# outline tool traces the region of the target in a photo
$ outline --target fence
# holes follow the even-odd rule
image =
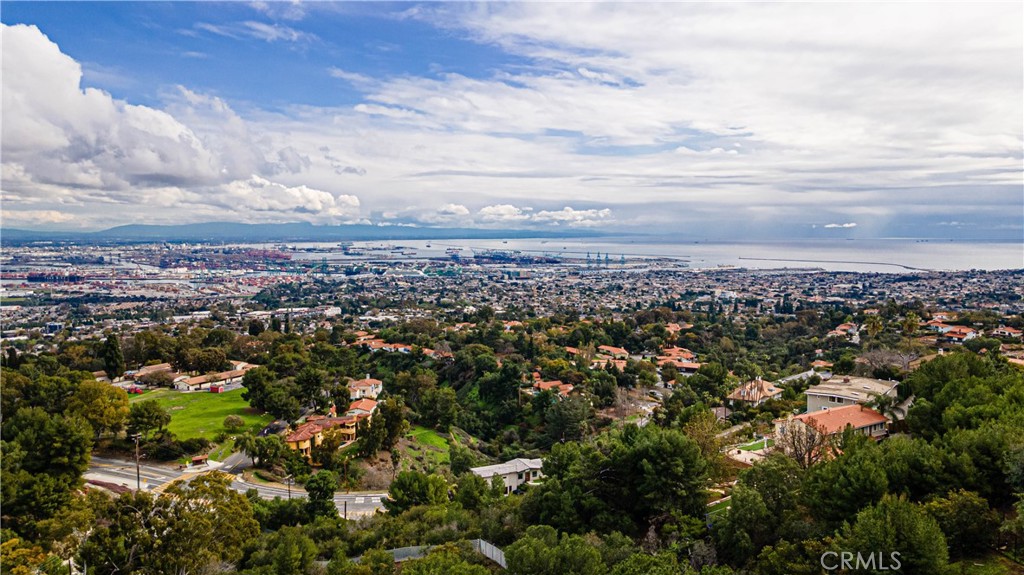
[[[491,543],[480,539],[474,539],[469,541],[474,550],[503,568],[507,568],[505,556],[504,552],[499,548]],[[396,563],[424,557],[433,546],[411,546],[387,550],[387,552],[393,556]],[[352,560],[354,563],[358,563],[362,557],[357,557]]]

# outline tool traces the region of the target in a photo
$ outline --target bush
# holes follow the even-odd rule
[[[239,415],[228,415],[223,422],[223,427],[230,433],[235,433],[241,430],[245,427],[245,422]]]

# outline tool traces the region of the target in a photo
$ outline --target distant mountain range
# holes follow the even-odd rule
[[[19,229],[0,229],[0,244],[15,245],[45,241],[93,244],[127,242],[197,242],[220,241],[247,242],[287,241],[354,241],[440,239],[489,239],[593,237],[604,234],[589,230],[544,231],[515,229],[439,228],[398,226],[382,226],[362,224],[340,225],[315,225],[307,223],[254,224],[223,222],[176,225],[126,225],[95,232],[38,231]]]

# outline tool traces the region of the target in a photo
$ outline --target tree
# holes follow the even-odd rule
[[[96,520],[91,533],[79,548],[77,562],[89,565],[89,572],[104,575],[120,573],[201,573],[222,562],[235,562],[241,558],[243,545],[257,537],[260,527],[254,517],[252,507],[246,497],[230,489],[231,477],[218,471],[197,477],[190,482],[172,485],[162,496],[155,498],[147,492],[127,492],[115,500],[102,498],[94,499]]]
[[[913,335],[918,330],[920,323],[920,317],[914,312],[908,312],[901,322],[901,328],[904,336],[909,337]]]
[[[309,515],[314,518],[320,516],[337,517],[338,511],[333,499],[337,486],[337,477],[331,471],[321,470],[308,480],[305,485],[308,496],[308,503],[307,507]]]
[[[873,397],[867,405],[889,419],[894,425],[906,416],[906,411],[901,405],[898,397],[884,394],[878,394]]]
[[[252,460],[255,467],[269,468],[280,463],[287,453],[290,450],[279,435],[271,435],[264,437],[257,437],[247,432],[236,439],[236,446]]]
[[[888,482],[880,454],[874,444],[851,450],[832,460],[816,466],[807,474],[803,490],[805,501],[816,518],[837,525],[853,516],[862,509],[879,501],[887,493]]]
[[[876,504],[858,513],[852,524],[847,524],[842,530],[835,546],[835,551],[858,552],[866,559],[871,553],[884,559],[891,564],[892,553],[896,553],[901,566],[898,572],[910,575],[931,575],[945,572],[948,562],[948,554],[945,537],[937,522],[925,512],[923,508],[902,497],[895,497],[887,495]]]
[[[448,499],[446,482],[442,477],[435,475],[428,475],[415,471],[404,471],[399,473],[389,488],[388,497],[381,502],[390,514],[397,515],[417,505],[437,505],[446,503]]]
[[[870,337],[874,338],[884,330],[884,323],[882,318],[878,315],[871,315],[866,318],[864,324],[864,328]]]
[[[327,373],[311,366],[307,366],[296,375],[295,382],[298,386],[303,402],[318,410],[324,410],[330,403],[330,398],[324,393],[327,381]]]
[[[269,390],[265,398],[263,408],[275,417],[287,421],[295,421],[301,413],[302,409],[298,400],[282,385],[273,385]]]
[[[580,396],[574,396],[559,402],[547,410],[545,417],[545,431],[550,441],[559,441],[578,440],[582,438],[586,432],[592,409],[590,403],[584,398]]]
[[[932,500],[924,506],[927,513],[936,520],[947,540],[951,558],[956,559],[966,556],[979,556],[987,554],[995,538],[999,524],[998,514],[990,508],[987,501],[976,493],[961,489],[954,491],[950,491],[946,497]]]
[[[442,431],[447,432],[457,419],[460,410],[455,390],[449,387],[426,389],[422,394],[420,406],[421,423],[432,426]]]
[[[71,398],[68,406],[70,411],[83,417],[93,428],[96,438],[108,431],[116,433],[123,428],[128,419],[130,412],[127,394],[124,389],[100,381],[86,381],[81,384],[76,392]]]
[[[554,445],[544,467],[548,479],[541,485],[528,491],[522,505],[523,518],[534,523],[545,523],[571,533],[618,531],[635,536],[655,525],[688,515],[703,518],[706,509],[704,491],[708,466],[695,442],[677,430],[650,425],[642,427],[629,425],[622,429],[604,434],[584,444],[570,443]]]
[[[645,553],[635,553],[616,565],[611,571],[611,575],[677,575],[684,572],[681,568],[674,554],[668,552],[664,552],[657,555],[649,555]]]
[[[255,319],[251,319],[248,325],[247,331],[250,336],[256,337],[260,335],[265,329],[264,325],[261,320]]]
[[[223,427],[230,433],[236,433],[245,427],[245,422],[241,416],[233,414],[225,417],[223,423]]]
[[[318,549],[313,540],[302,532],[301,528],[285,526],[278,531],[273,542],[273,575],[305,575],[312,566],[317,556]]]
[[[149,434],[154,430],[161,431],[170,423],[171,417],[168,411],[163,408],[156,400],[146,400],[130,405],[127,429],[129,433],[134,434],[138,433],[142,435],[144,439],[148,439]]]
[[[530,526],[524,536],[506,548],[505,553],[509,571],[518,575],[546,575],[550,574],[581,575],[604,575],[607,569],[597,548],[580,536],[564,534],[560,539],[554,529],[548,526]]]
[[[19,410],[3,422],[2,433],[4,440],[0,442],[2,477],[0,484],[0,510],[5,527],[11,527],[21,534],[30,536],[34,531],[36,521],[51,517],[68,503],[72,492],[81,486],[81,479],[88,466],[90,458],[92,430],[88,423],[76,416],[50,415],[40,408],[34,407]]]
[[[459,503],[466,509],[477,511],[481,509],[485,501],[489,499],[490,490],[486,480],[475,474],[471,473],[464,473],[459,477],[456,488],[455,500]]]
[[[451,471],[454,476],[458,476],[469,471],[475,462],[471,451],[467,448],[459,445],[452,441],[449,446],[449,458]]]
[[[488,575],[492,573],[486,567],[469,563],[464,556],[464,552],[452,542],[441,546],[432,548],[426,558],[403,563],[402,570],[402,575]]]
[[[101,349],[100,353],[104,366],[104,370],[108,376],[112,381],[122,376],[125,371],[125,362],[120,342],[116,335],[110,334],[106,339]]]
[[[809,468],[818,461],[828,452],[831,442],[828,434],[821,430],[813,420],[801,421],[792,419],[778,425],[774,447],[792,458],[804,469]]]

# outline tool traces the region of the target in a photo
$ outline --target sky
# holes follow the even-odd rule
[[[2,2],[2,227],[48,230],[96,230],[129,223],[304,222],[656,233],[690,238],[751,239],[921,237],[1024,240],[1024,3],[700,3]]]

